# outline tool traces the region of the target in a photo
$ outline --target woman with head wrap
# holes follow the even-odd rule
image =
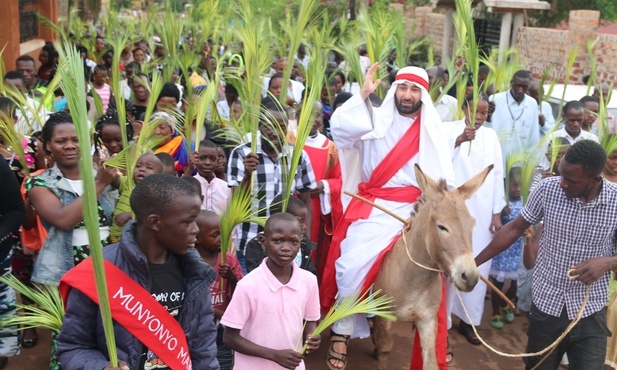
[[[163,152],[171,155],[174,159],[175,170],[180,173],[184,172],[184,167],[188,164],[189,158],[186,142],[184,138],[178,130],[176,118],[170,114],[165,112],[157,112],[151,116],[150,125],[153,125],[153,136],[161,141],[155,149],[154,152],[159,153]]]

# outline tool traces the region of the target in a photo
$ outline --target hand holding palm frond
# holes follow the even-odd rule
[[[391,321],[397,320],[394,314],[394,304],[392,298],[381,294],[379,290],[368,296],[366,293],[362,295],[358,294],[344,299],[338,299],[334,305],[322,320],[310,336],[315,336],[319,335],[337,321],[345,317],[357,314],[368,314],[378,316]],[[307,349],[307,344],[305,343],[302,348],[300,353],[304,354]]]

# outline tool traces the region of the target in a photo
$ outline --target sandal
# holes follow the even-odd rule
[[[346,368],[347,360],[347,354],[338,352],[334,350],[334,343],[345,343],[346,349],[347,351],[348,342],[349,344],[350,335],[341,335],[337,334],[333,331],[331,331],[330,347],[327,355],[326,364],[330,370],[342,370]],[[343,367],[337,367],[333,366],[331,362],[332,360],[339,361],[343,363]]]
[[[502,308],[501,310],[503,313],[504,317],[504,321],[507,323],[512,323],[514,320],[514,313],[512,309],[513,308],[508,307],[506,308]]]
[[[458,331],[461,335],[465,336],[468,342],[474,345],[481,345],[481,342],[474,332],[471,326],[471,325],[465,323],[461,321],[460,325],[459,323]]]
[[[499,315],[495,315],[491,317],[490,324],[493,328],[499,329],[503,329],[504,325],[504,324],[501,319],[501,316]]]
[[[21,343],[22,347],[27,349],[32,348],[36,346],[38,342],[38,335],[35,328],[31,328],[29,329],[25,329],[22,334],[22,336]],[[31,336],[26,337],[27,334],[34,334]]]
[[[454,354],[451,346],[450,345],[449,340],[447,340],[446,357],[446,366],[450,366],[453,364],[454,360]]]

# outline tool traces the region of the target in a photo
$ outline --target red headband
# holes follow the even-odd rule
[[[395,81],[403,80],[418,84],[419,85],[425,88],[428,92],[429,86],[429,85],[427,81],[416,75],[407,73],[405,74],[400,74],[395,77]]]

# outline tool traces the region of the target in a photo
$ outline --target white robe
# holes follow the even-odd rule
[[[474,258],[488,245],[492,238],[492,234],[489,229],[493,215],[501,212],[505,204],[503,164],[500,143],[496,133],[492,128],[480,127],[476,132],[474,141],[462,143],[458,148],[454,148],[456,138],[463,133],[466,125],[464,119],[451,123],[450,141],[453,152],[452,159],[457,187],[461,185],[488,166],[493,163],[494,167],[482,185],[470,199],[465,202],[471,215],[475,218],[476,224],[472,234],[472,242]],[[474,325],[479,325],[483,314],[486,284],[479,280],[474,290],[468,293],[461,292],[461,296]],[[450,283],[448,289],[448,299],[451,312],[469,324],[460,302],[453,289],[457,289]],[[483,276],[488,277],[491,265],[490,260],[479,267],[480,272]],[[450,312],[448,312],[448,327],[451,326]]]
[[[385,112],[380,108],[373,109],[362,100],[360,95],[356,95],[337,110],[332,120],[332,135],[340,152],[341,168],[343,175],[343,189],[357,194],[357,183],[368,181],[374,170],[395,146],[406,131],[416,121],[402,116],[389,107],[393,111]],[[341,244],[341,255],[336,262],[336,279],[340,296],[347,297],[357,293],[366,275],[380,253],[403,229],[401,222],[377,209],[373,208],[369,217],[355,222],[349,227],[346,238]],[[420,133],[420,151],[386,183],[384,187],[418,186],[414,171],[414,164],[419,163],[424,172],[436,180],[443,178],[453,187],[454,180],[446,134],[439,129],[442,124],[431,106],[436,122],[428,123],[422,122]],[[377,198],[374,202],[404,218],[409,218],[413,209],[413,204],[386,200]],[[344,197],[343,202],[346,208],[350,197]]]

